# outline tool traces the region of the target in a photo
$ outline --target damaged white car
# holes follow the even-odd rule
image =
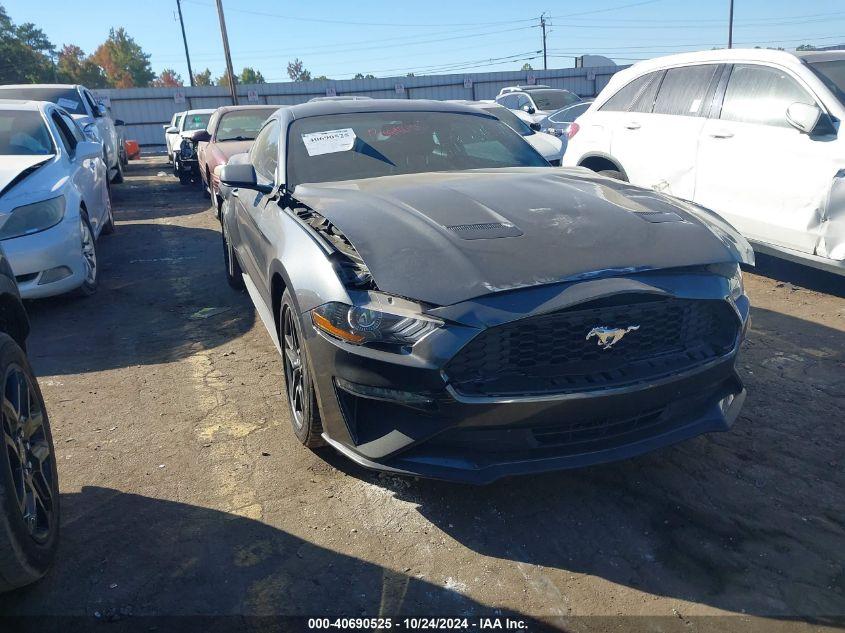
[[[704,205],[719,213],[745,235],[756,250],[845,275],[845,139],[841,127],[845,114],[845,51],[793,53],[783,51],[732,49],[675,55],[642,62],[616,74],[570,133],[570,143],[562,164],[581,166]]]

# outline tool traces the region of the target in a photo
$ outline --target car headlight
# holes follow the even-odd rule
[[[194,147],[192,142],[187,139],[183,139],[180,145],[180,155],[182,159],[190,159],[194,154]]]
[[[729,298],[735,301],[744,294],[744,286],[741,267],[738,263],[725,263],[721,264],[714,264],[707,267],[712,272],[728,279],[729,289]]]
[[[63,195],[54,198],[15,208],[0,229],[0,240],[15,238],[45,230],[59,223],[65,215],[65,199]]]
[[[421,315],[397,314],[362,306],[352,306],[339,302],[331,302],[311,310],[312,322],[317,329],[331,336],[356,345],[372,343],[390,344],[404,346],[412,346],[433,330],[441,326],[442,322]]]

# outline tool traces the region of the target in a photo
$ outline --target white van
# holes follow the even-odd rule
[[[566,166],[582,166],[711,208],[737,227],[759,250],[845,275],[845,130],[840,129],[845,115],[845,51],[798,53],[757,49],[733,49],[682,54],[644,61],[616,74],[586,113],[571,127],[569,146],[562,163]]]

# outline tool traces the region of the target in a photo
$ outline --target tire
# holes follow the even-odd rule
[[[180,172],[178,175],[179,181],[181,185],[186,186],[191,185],[192,183],[191,175]]]
[[[111,180],[111,183],[116,184],[120,184],[124,182],[123,166],[120,160],[117,160],[116,172],[114,176]]]
[[[601,175],[619,180],[623,182],[629,182],[625,175],[621,172],[616,170],[602,170],[597,172],[600,176]]]
[[[206,180],[200,179],[203,191],[203,197],[211,199],[211,182],[207,169],[205,172],[206,176]]]
[[[98,264],[96,248],[96,242],[94,238],[94,233],[90,223],[86,215],[80,212],[80,227],[82,235],[81,244],[81,253],[86,269],[86,278],[82,285],[78,288],[77,292],[80,296],[85,297],[90,296],[96,293],[98,285]]]
[[[322,428],[312,376],[305,351],[302,346],[302,335],[298,316],[289,292],[286,288],[283,294],[279,314],[278,333],[282,351],[286,392],[290,410],[292,428],[298,440],[308,448],[317,448],[326,444],[322,438]]]
[[[101,234],[106,235],[112,235],[115,231],[115,223],[113,213],[113,207],[111,203],[110,196],[110,187],[109,190],[109,207],[108,216],[106,222],[101,230]]]
[[[3,449],[0,453],[0,593],[35,582],[47,573],[53,563],[59,539],[60,503],[57,468],[48,416],[40,390],[24,353],[14,340],[5,333],[0,333],[0,377],[3,381],[3,389],[0,393],[2,416],[0,423],[0,436],[3,440]]]
[[[241,267],[238,261],[237,256],[228,239],[224,222],[221,227],[225,271],[228,284],[234,289],[239,290],[244,290],[244,284]]]

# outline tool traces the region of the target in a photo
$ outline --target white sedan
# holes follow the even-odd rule
[[[89,140],[74,120],[64,109],[47,102],[0,100],[0,241],[14,272],[22,298],[35,298],[55,295],[75,290],[86,296],[96,291],[98,274],[96,240],[101,233],[111,233],[114,229],[106,166],[103,161],[101,144]]]

